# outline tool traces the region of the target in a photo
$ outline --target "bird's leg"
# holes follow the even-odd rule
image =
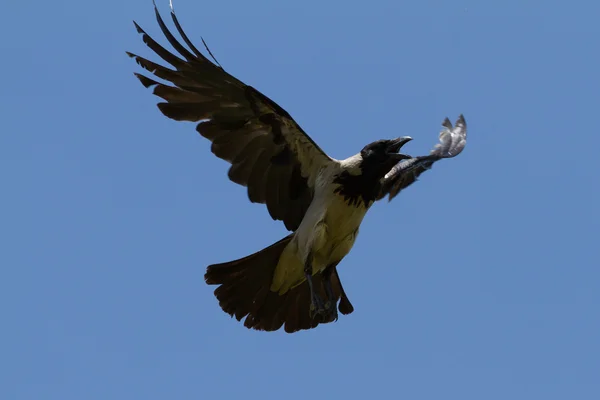
[[[319,295],[315,292],[313,283],[312,279],[312,275],[306,274],[306,278],[308,283],[311,294],[310,317],[314,319],[318,315],[323,315],[327,313],[324,306],[323,301]]]
[[[324,305],[324,308],[329,317],[328,319],[331,321],[337,321],[338,317],[337,306],[337,300],[334,295],[331,282],[331,278],[333,273],[333,269],[330,271],[324,271],[323,278],[323,282],[327,298],[327,299]]]
[[[315,290],[312,278],[312,254],[309,254],[305,262],[304,271],[305,275],[310,291],[311,298],[310,313],[311,318],[316,318],[314,316],[327,314],[324,307],[323,301],[320,297]]]

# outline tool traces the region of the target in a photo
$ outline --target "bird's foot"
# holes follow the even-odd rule
[[[326,320],[329,321],[334,322],[338,320],[338,313],[336,301],[332,300],[325,301],[324,308],[327,315],[327,316]]]
[[[323,303],[320,297],[316,296],[312,300],[310,307],[310,315],[311,319],[319,318],[323,322],[333,322],[338,320],[338,314],[336,302],[329,300]]]
[[[313,293],[310,308],[310,315],[311,319],[315,319],[318,316],[323,316],[323,317],[327,314],[323,301],[319,295]]]

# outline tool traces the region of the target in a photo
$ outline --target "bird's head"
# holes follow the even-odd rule
[[[406,159],[413,157],[399,152],[403,145],[412,140],[408,135],[394,139],[386,140],[379,140],[365,146],[361,151],[361,169],[363,174],[378,178],[382,178],[392,167],[400,161]]]

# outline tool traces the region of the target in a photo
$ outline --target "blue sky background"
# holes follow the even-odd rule
[[[177,123],[162,116],[155,105],[157,101],[131,74],[139,69],[124,51],[150,56],[133,26],[132,19],[162,42],[150,0],[107,2],[5,2],[0,18],[1,77],[0,102],[0,316],[0,398],[10,400],[310,398],[500,399],[600,399],[600,211],[598,116],[600,101],[600,3],[529,1],[372,1],[368,2],[176,1],[175,7],[186,32],[196,43],[204,36],[224,68],[282,104],[328,153],[342,159],[374,140],[411,134],[415,140],[405,148],[412,154],[424,154],[435,144],[442,119],[465,113],[470,135],[466,150],[456,159],[441,162],[390,204],[378,203],[368,214],[355,247],[341,265],[340,273],[356,311],[338,322],[294,335],[249,331],[221,311],[203,277],[206,265],[247,255],[285,236],[283,224],[271,221],[264,206],[248,203],[245,189],[226,180],[227,164],[213,156],[191,123]],[[159,7],[168,18],[168,0],[159,0]]]

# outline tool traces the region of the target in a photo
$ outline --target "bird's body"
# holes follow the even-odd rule
[[[301,223],[283,252],[276,269],[271,289],[281,294],[305,280],[304,267],[308,257],[312,268],[313,274],[322,272],[326,267],[342,260],[350,251],[356,239],[360,225],[368,209],[372,203],[366,204],[361,199],[358,204],[351,204],[340,191],[341,184],[332,183],[345,171],[352,171],[359,174],[358,162],[361,158],[356,156],[340,162],[336,161],[321,170],[316,180],[314,197]]]
[[[182,58],[168,51],[135,25],[147,46],[174,68],[168,68],[131,53],[141,67],[170,84],[162,83],[141,74],[135,74],[144,86],[154,88],[154,94],[165,100],[157,105],[162,113],[172,119],[198,122],[197,131],[211,142],[214,155],[232,164],[228,174],[232,181],[247,187],[250,201],[265,204],[272,218],[281,221],[291,233],[271,246],[238,260],[208,266],[205,276],[207,284],[218,285],[214,293],[222,309],[239,320],[245,318],[244,325],[249,328],[271,331],[284,327],[287,332],[313,328],[319,324],[337,320],[337,309],[343,314],[351,313],[353,308],[341,284],[337,266],[353,247],[365,214],[374,202],[387,196],[391,199],[440,159],[454,157],[462,151],[466,142],[466,124],[461,114],[454,127],[446,118],[439,143],[428,156],[412,157],[399,152],[411,137],[380,140],[370,143],[358,153],[344,160],[336,160],[328,156],[302,129],[285,110],[259,91],[230,75],[216,62],[211,62],[188,39],[172,11],[172,19],[187,48],[175,39],[155,8],[158,23],[166,38]]]

